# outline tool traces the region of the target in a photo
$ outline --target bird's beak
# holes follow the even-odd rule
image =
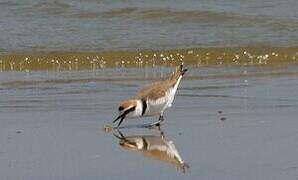
[[[113,122],[114,123],[118,121],[120,118],[120,121],[117,126],[118,128],[128,113],[130,113],[130,112],[135,110],[135,107],[132,107],[126,110],[116,118]]]
[[[118,121],[120,118],[120,121],[117,126],[118,128],[124,119],[126,115],[125,111],[124,113],[118,116],[113,122],[114,123]]]
[[[119,119],[123,117],[123,114],[119,115],[113,122],[114,123],[118,121]]]

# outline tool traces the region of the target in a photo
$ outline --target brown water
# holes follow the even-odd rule
[[[182,82],[172,109],[167,110],[165,123],[162,127],[164,137],[168,142],[172,141],[181,157],[191,168],[185,170],[185,174],[177,171],[175,164],[152,156],[145,152],[132,151],[119,145],[119,139],[112,134],[103,131],[103,127],[111,122],[115,118],[119,101],[133,96],[142,86],[171,72],[171,68],[158,66],[154,68],[105,68],[96,70],[66,71],[2,72],[0,78],[0,172],[2,180],[19,179],[28,179],[33,180],[46,179],[190,179],[294,179],[298,177],[297,140],[298,136],[297,123],[298,95],[298,69],[296,65],[281,66],[270,66],[218,66],[204,67],[188,66],[189,71]],[[126,121],[122,124],[127,128],[120,129],[124,136],[143,137],[153,136],[158,140],[161,135],[160,131],[136,128],[136,125],[155,121],[157,117],[152,117],[134,121]]]

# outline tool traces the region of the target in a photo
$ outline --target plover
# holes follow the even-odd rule
[[[120,120],[117,126],[117,129],[125,118],[135,118],[147,116],[154,116],[159,115],[159,118],[157,122],[151,124],[152,126],[155,125],[159,126],[164,119],[163,115],[166,108],[173,106],[172,105],[178,86],[180,83],[183,76],[187,70],[183,68],[183,65],[180,65],[180,68],[173,73],[170,77],[165,80],[153,83],[153,84],[146,86],[132,99],[123,101],[120,105],[118,109],[120,115],[112,122],[114,123]]]

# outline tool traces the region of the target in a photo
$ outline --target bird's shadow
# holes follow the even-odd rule
[[[165,134],[163,130],[159,129],[154,133],[151,130],[149,134],[140,134],[136,135],[134,134],[128,135],[124,135],[119,128],[112,131],[113,136],[119,140],[119,145],[123,148],[134,153],[137,153],[142,155],[146,158],[154,159],[163,162],[174,165],[179,172],[185,173],[189,166],[188,164],[184,162],[178,151],[175,146],[173,141],[166,138]],[[142,125],[133,125],[129,126],[122,127],[122,129],[137,128],[147,128]]]
[[[108,132],[112,130],[127,129],[136,129],[134,128],[141,129],[155,129],[160,130],[160,129],[163,124],[159,122],[154,122],[156,123],[152,123],[138,124],[124,125],[119,127],[111,125],[108,125],[110,124],[104,126],[104,129]]]
[[[160,126],[162,125],[157,125],[150,123],[146,124],[135,124],[122,126],[117,128],[116,126],[115,129],[130,129],[137,128],[152,129],[160,129]]]

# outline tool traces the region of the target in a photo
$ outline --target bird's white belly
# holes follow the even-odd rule
[[[145,116],[161,115],[166,108],[171,107],[174,100],[175,95],[179,84],[182,78],[182,76],[180,76],[177,81],[175,85],[166,92],[165,96],[161,97],[156,100],[147,100],[147,109],[144,115]]]
[[[162,97],[156,100],[148,100],[147,105],[147,110],[145,114],[145,116],[159,115],[166,107],[165,107],[167,104],[168,99],[165,95],[165,97]]]
[[[148,108],[145,114],[145,116],[159,115],[167,108],[172,106],[172,103],[175,95],[175,91],[174,88],[168,91],[165,96],[160,98],[156,100],[148,100]]]

